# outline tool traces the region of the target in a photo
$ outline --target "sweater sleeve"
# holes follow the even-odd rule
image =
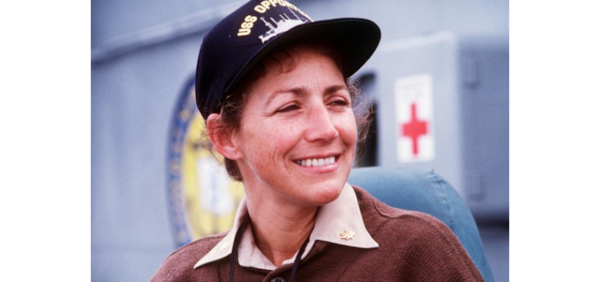
[[[180,282],[193,281],[214,281],[214,280],[202,278],[205,277],[218,277],[218,274],[214,268],[206,267],[195,270],[193,267],[199,259],[203,257],[225,234],[218,234],[201,239],[188,244],[176,250],[168,256],[156,272],[150,279],[151,282],[176,281]]]
[[[183,248],[175,251],[165,259],[163,263],[154,275],[150,278],[149,282],[168,281],[191,281],[189,275],[192,270],[194,262],[193,252],[187,251],[190,248]]]
[[[484,281],[484,280],[468,254],[452,231],[444,224],[438,220],[428,215],[420,214],[417,216],[407,215],[413,223],[410,227],[416,229],[405,248],[405,259],[409,262],[402,271],[409,277],[409,281]]]

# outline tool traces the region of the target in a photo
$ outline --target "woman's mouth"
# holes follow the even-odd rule
[[[334,164],[336,160],[336,156],[329,156],[331,157],[319,158],[313,158],[298,160],[295,161],[295,163],[301,166],[306,167],[317,167],[324,166],[332,164]]]

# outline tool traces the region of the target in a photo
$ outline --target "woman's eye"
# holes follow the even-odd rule
[[[277,110],[277,112],[282,113],[293,111],[297,109],[299,109],[298,105],[294,104],[286,106],[285,106]]]
[[[344,99],[335,99],[337,100],[333,100],[330,104],[336,106],[347,106],[348,104],[348,102]]]

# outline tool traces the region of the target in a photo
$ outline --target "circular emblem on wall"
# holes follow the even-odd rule
[[[192,78],[185,86],[180,96],[172,119],[169,139],[168,160],[168,195],[171,219],[176,245],[180,247],[194,240],[213,234],[226,231],[232,227],[237,208],[244,194],[242,183],[230,179],[222,163],[223,157],[212,149],[212,145],[206,135],[205,123],[196,106],[194,80]]]

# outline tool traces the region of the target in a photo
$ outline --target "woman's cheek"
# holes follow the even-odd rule
[[[357,139],[357,130],[356,121],[354,117],[354,115],[350,114],[343,117],[338,121],[338,125],[337,126],[339,132],[340,130],[340,135],[344,135],[345,137],[351,139],[347,141],[350,141],[355,142]]]

